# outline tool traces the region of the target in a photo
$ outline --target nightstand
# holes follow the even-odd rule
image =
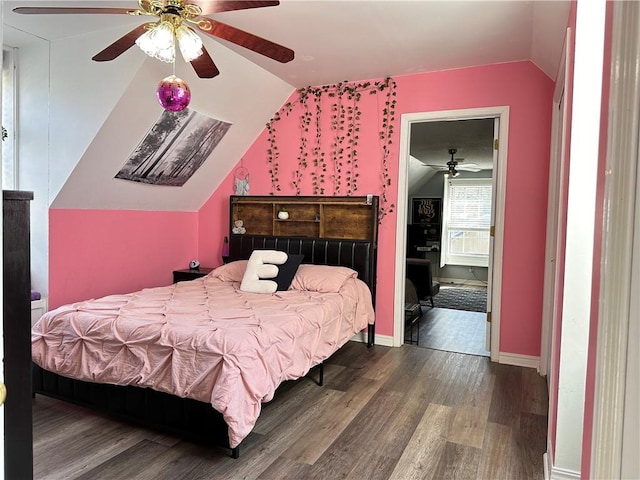
[[[182,281],[187,281],[191,280],[205,276],[213,270],[213,268],[207,268],[201,267],[198,269],[189,269],[177,270],[173,271],[173,282],[176,283]]]

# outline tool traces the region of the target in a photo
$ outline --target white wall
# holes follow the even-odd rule
[[[49,160],[48,142],[49,136],[49,126],[48,122],[49,110],[48,85],[49,77],[49,42],[4,25],[3,32],[3,44],[19,48],[17,61],[19,65],[17,73],[18,97],[18,109],[17,148],[18,156],[17,189],[34,192],[34,199],[31,203],[31,283],[33,288],[46,295],[48,291],[48,215],[49,199],[48,194]]]
[[[50,115],[51,136],[50,141],[51,174],[50,181],[50,204],[52,204],[68,180],[69,176],[80,160],[143,63],[146,55],[137,55],[131,50],[122,55],[116,60],[109,62],[92,62],[91,57],[125,33],[128,28],[120,28],[52,41],[51,48]],[[121,139],[117,136],[111,139],[112,143],[118,143]],[[135,105],[130,105],[131,109],[135,111]]]

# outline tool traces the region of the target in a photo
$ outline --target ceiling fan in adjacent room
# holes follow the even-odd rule
[[[454,158],[454,156],[457,152],[457,149],[453,148],[448,150],[449,155],[451,155],[451,159],[444,165],[428,164],[424,165],[440,171],[444,171],[452,177],[458,176],[460,171],[478,172],[482,170],[477,164],[471,163],[461,163],[465,160],[461,158]]]
[[[206,15],[229,11],[275,6],[280,5],[278,0],[189,0],[138,0],[138,9],[87,7],[17,7],[13,11],[20,14],[122,14],[158,17],[152,22],[144,23],[120,38],[97,54],[92,59],[99,62],[113,60],[136,44],[148,55],[168,63],[174,63],[175,57],[176,43],[185,60],[191,64],[199,78],[212,78],[219,74],[219,70],[206,50],[197,32],[202,33],[231,42],[282,63],[292,61],[295,53],[290,49],[237,28],[209,18]]]

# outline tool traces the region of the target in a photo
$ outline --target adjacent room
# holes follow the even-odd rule
[[[487,344],[487,299],[489,262],[493,260],[490,254],[490,229],[494,222],[492,213],[494,153],[495,119],[479,119],[423,122],[412,124],[410,135],[410,153],[407,210],[411,215],[407,226],[406,269],[407,313],[408,331],[405,336],[410,344],[455,352],[489,356]]]
[[[640,3],[598,0],[518,1],[266,0],[15,0],[2,2],[3,365],[5,478],[68,479],[95,478],[359,478],[377,479],[434,478],[638,478],[638,420],[638,306],[631,301],[640,277],[637,235],[638,139],[637,64],[640,58]]]

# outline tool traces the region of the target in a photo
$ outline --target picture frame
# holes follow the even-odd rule
[[[414,197],[412,200],[412,224],[425,225],[441,225],[442,207],[442,199],[438,197]]]

